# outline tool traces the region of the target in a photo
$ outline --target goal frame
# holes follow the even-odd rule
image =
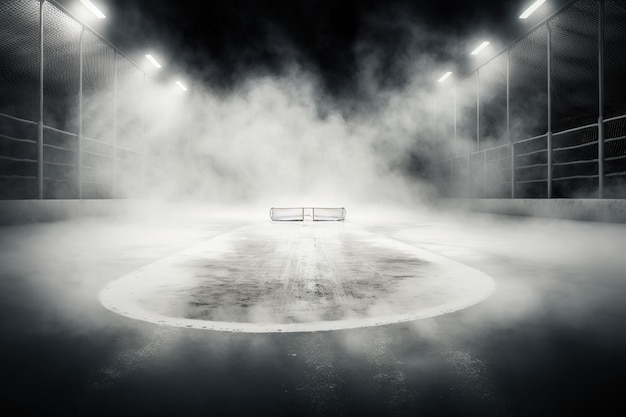
[[[272,221],[300,221],[304,222],[309,216],[312,221],[344,221],[347,213],[346,209],[343,207],[271,207],[269,213]],[[285,219],[281,219],[274,215],[279,211],[297,211],[301,214],[297,216],[291,216],[291,218]],[[316,217],[316,210],[320,211],[321,210],[336,210],[339,215],[328,218],[327,216],[321,217],[320,216]]]

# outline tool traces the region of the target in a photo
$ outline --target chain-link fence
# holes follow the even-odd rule
[[[146,78],[142,69],[54,2],[35,0],[1,0],[0,8],[0,199],[73,198],[109,198],[133,195],[139,185],[143,160],[141,137],[143,133],[141,100]]]
[[[433,131],[451,144],[450,158],[437,164],[438,180],[443,194],[452,197],[519,198],[596,197],[607,198],[626,198],[626,3],[621,0],[576,0],[567,5],[508,48],[442,94],[435,106]],[[0,193],[0,199],[65,198],[110,198],[137,195],[149,158],[143,149],[144,119],[142,100],[151,81],[139,66],[51,0],[0,0]]]
[[[450,158],[437,164],[438,179],[442,194],[451,197],[502,198],[626,198],[626,2],[619,0],[578,0],[571,2],[494,58],[463,79],[438,99],[437,109],[455,109],[442,111],[435,117],[436,122],[453,128],[439,129],[450,133],[441,136],[450,143]]]

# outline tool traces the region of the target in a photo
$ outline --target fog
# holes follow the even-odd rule
[[[316,90],[316,77],[296,68],[290,76],[250,78],[235,91],[225,96],[205,91],[195,91],[171,97],[177,92],[157,85],[155,93],[145,97],[145,146],[149,151],[161,156],[148,175],[148,179],[155,179],[147,195],[168,199],[186,198],[223,204],[261,202],[274,205],[293,205],[342,206],[352,202],[365,203],[369,201],[411,204],[434,198],[434,187],[418,175],[411,175],[409,154],[417,152],[428,163],[433,145],[427,135],[431,122],[428,116],[430,93],[412,89],[381,98],[377,109],[346,115]]]
[[[249,415],[252,411],[272,415],[295,409],[302,415],[438,415],[523,416],[584,409],[617,393],[626,344],[623,323],[626,230],[623,225],[442,211],[430,165],[452,154],[466,154],[476,145],[461,137],[454,143],[434,123],[433,108],[444,106],[436,80],[449,62],[419,47],[443,35],[402,16],[397,9],[394,22],[403,29],[405,54],[385,54],[371,38],[363,37],[354,49],[358,69],[342,94],[333,94],[320,68],[305,61],[279,30],[270,37],[285,54],[277,72],[256,67],[234,73],[235,82],[226,87],[206,82],[206,74],[196,68],[178,68],[190,90],[179,91],[167,74],[151,74],[142,94],[119,94],[121,133],[116,140],[143,155],[137,164],[118,173],[116,187],[128,211],[118,215],[3,227],[0,234],[0,326],[5,338],[8,404],[30,411],[61,411],[68,415],[121,414]],[[162,304],[171,310],[192,304],[202,307],[202,295],[207,292],[226,321],[237,296],[273,291],[267,276],[277,271],[290,278],[347,288],[341,278],[366,278],[376,308],[366,313],[373,319],[398,310],[398,299],[387,288],[421,269],[419,252],[464,265],[449,282],[462,281],[471,270],[493,279],[493,294],[463,308],[413,320],[359,328],[260,334],[168,326],[114,313],[100,303],[99,294],[111,281],[134,274],[149,284],[163,259],[183,259],[182,268],[166,267],[158,281],[170,299],[139,301]],[[270,206],[334,206],[347,208],[346,222],[281,224],[268,219]],[[98,120],[98,111],[90,111],[89,137],[111,137],[110,114]],[[111,99],[109,92],[89,91],[85,100],[94,110]],[[471,87],[459,89],[459,114],[472,112]],[[292,320],[323,321],[325,311],[297,311]],[[282,295],[301,306],[297,291],[285,284]],[[191,294],[179,284],[191,275],[196,281]],[[411,294],[421,283],[417,279],[410,288],[393,288],[401,295]],[[451,278],[433,267],[427,279]],[[250,321],[274,320],[276,315],[253,316]],[[111,168],[102,166],[100,176],[111,177]],[[227,289],[214,277],[233,280]],[[388,28],[391,22],[372,18],[374,23]],[[511,125],[524,127],[526,120],[514,119]]]
[[[117,141],[122,146],[132,143],[132,148],[145,155],[140,175],[125,172],[118,176],[120,194],[125,197],[198,202],[222,205],[235,204],[345,206],[352,204],[385,203],[412,206],[427,204],[437,197],[436,185],[432,183],[433,165],[449,153],[464,153],[468,145],[463,140],[453,143],[434,129],[433,110],[443,89],[436,81],[440,74],[453,63],[448,56],[461,53],[454,36],[446,36],[443,28],[437,29],[401,4],[395,4],[388,9],[371,11],[358,17],[359,25],[353,39],[332,45],[331,34],[322,35],[330,43],[324,59],[334,57],[331,63],[311,55],[287,23],[272,20],[255,22],[263,31],[259,40],[272,58],[267,62],[249,60],[259,53],[251,46],[240,45],[223,64],[233,71],[227,75],[215,71],[221,62],[211,62],[211,51],[201,60],[202,51],[198,45],[179,48],[181,34],[172,31],[170,41],[154,49],[166,64],[161,71],[146,68],[148,80],[142,91],[129,94],[124,86],[117,97],[117,106],[124,111],[117,118],[125,135]],[[98,121],[96,116],[88,121],[89,137],[110,137],[110,120]],[[154,28],[129,6],[131,27],[149,28],[137,42],[141,47]],[[93,91],[84,99],[88,104],[111,101],[110,93]],[[172,82],[180,78],[190,89],[181,92]],[[204,67],[192,66],[192,62],[205,63]],[[141,56],[130,49],[130,57]]]

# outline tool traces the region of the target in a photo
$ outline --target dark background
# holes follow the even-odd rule
[[[494,55],[569,0],[548,0],[529,20],[519,20],[518,16],[533,0],[466,1],[382,0],[250,0],[175,1],[155,0],[93,0],[108,15],[104,21],[86,22],[127,54],[142,57],[141,51],[155,50],[169,70],[186,73],[192,78],[219,90],[230,90],[251,75],[282,75],[296,67],[316,75],[323,91],[337,97],[359,95],[362,68],[373,65],[370,81],[385,89],[401,88],[416,76],[415,62],[428,61],[422,71],[430,83],[438,66],[449,68],[462,77],[480,62],[469,59],[469,52],[483,39],[492,40],[493,48],[485,57]],[[77,0],[59,0],[61,5],[71,10],[81,6]]]

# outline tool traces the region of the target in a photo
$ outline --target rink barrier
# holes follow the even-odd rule
[[[510,216],[562,219],[566,220],[589,221],[616,223],[626,223],[626,200],[622,199],[499,199],[479,199],[447,198],[439,200],[437,206],[442,209],[454,211],[482,213]]]
[[[84,200],[72,199],[39,200],[33,199],[31,200],[0,200],[0,226],[49,222],[62,221],[76,218],[95,217],[113,216],[129,212],[131,204],[129,200],[93,199]]]

